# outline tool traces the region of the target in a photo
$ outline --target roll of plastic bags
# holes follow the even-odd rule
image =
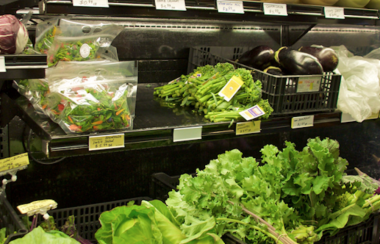
[[[356,121],[361,122],[372,115],[374,113],[378,113],[380,109],[380,87],[379,83],[380,79],[380,60],[364,58],[365,57],[353,56],[343,45],[338,47],[331,47],[336,51],[339,58],[339,64],[336,72],[341,74],[342,78],[339,95],[338,104],[338,109],[345,113],[350,114]]]

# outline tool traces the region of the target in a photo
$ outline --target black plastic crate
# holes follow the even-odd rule
[[[294,114],[312,112],[329,112],[336,109],[337,105],[341,76],[328,71],[322,75],[288,76],[277,76],[265,73],[264,72],[235,62],[244,52],[253,48],[251,47],[192,47],[190,50],[188,66],[188,73],[192,72],[195,68],[209,64],[214,65],[220,62],[229,62],[235,65],[236,68],[244,68],[252,70],[252,75],[255,80],[260,80],[263,85],[263,98],[268,100],[274,111],[271,115]],[[307,87],[307,80],[312,80],[320,85],[311,86]]]
[[[340,230],[336,235],[332,236],[327,235],[323,236],[321,240],[315,243],[318,244],[376,244],[380,243],[379,241],[380,235],[379,229],[380,213],[378,212],[370,216],[368,220],[364,222],[354,226],[350,226]],[[168,197],[168,192],[176,188],[179,183],[179,176],[170,176],[164,173],[160,172],[152,175],[152,191],[154,199],[159,199],[165,201]],[[228,244],[246,244],[229,233],[223,236],[223,241]]]
[[[127,205],[128,202],[133,201],[137,204],[141,204],[143,200],[149,201],[153,199],[146,197],[140,197],[138,198],[134,198],[116,201],[87,205],[77,207],[58,209],[48,211],[48,214],[54,218],[57,229],[63,226],[67,220],[68,217],[73,215],[75,218],[75,225],[77,229],[78,233],[81,237],[90,241],[97,244],[95,237],[96,232],[101,226],[99,219],[100,216],[103,212],[111,210],[116,207],[120,206]],[[38,215],[38,226],[43,220],[42,216]]]
[[[27,233],[27,229],[26,228],[17,214],[8,201],[3,191],[0,196],[0,228],[6,228],[7,238],[4,244],[8,244],[11,241],[23,236]]]

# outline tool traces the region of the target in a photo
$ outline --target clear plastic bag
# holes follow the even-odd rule
[[[55,35],[54,41],[52,46],[48,52],[48,66],[54,66],[59,61],[85,61],[103,59],[107,59],[113,61],[118,61],[117,48],[110,46],[115,37],[122,31],[124,27],[119,25],[98,23],[96,24],[89,24],[81,23],[61,19],[59,29],[55,32],[60,33]]]
[[[333,47],[337,52],[339,58],[338,73],[342,74],[341,86],[340,87],[338,103],[338,107],[342,112],[349,113],[356,121],[361,122],[372,115],[374,113],[378,113],[380,109],[380,60],[370,59],[352,55],[343,45],[338,47]]]
[[[55,35],[60,32],[57,33],[58,28],[59,18],[54,18],[42,22],[37,24],[36,29],[36,33],[35,48],[34,48],[37,52],[47,54],[53,43]]]
[[[119,130],[132,129],[135,110],[135,106],[137,86],[137,64],[135,61],[117,62],[98,62],[61,62],[56,68],[54,73],[48,77],[49,82],[50,92],[47,97],[48,108],[47,113],[52,120],[59,124],[66,133],[70,133],[93,132],[105,130]],[[66,72],[70,69],[70,73]]]

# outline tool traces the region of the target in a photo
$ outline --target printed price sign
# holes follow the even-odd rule
[[[159,10],[171,10],[186,11],[186,7],[185,2],[184,0],[155,0],[156,9]]]
[[[19,168],[25,168],[29,163],[28,153],[24,153],[16,156],[3,159],[0,160],[0,172],[8,171]]]
[[[288,16],[287,12],[287,8],[286,4],[279,4],[267,3],[263,3],[264,10],[264,14],[267,15],[285,16]]]
[[[200,127],[194,127],[180,128],[174,129],[173,134],[173,142],[179,142],[184,141],[197,140],[202,139],[202,126],[198,126]]]
[[[248,122],[244,122],[238,123],[236,125],[236,135],[243,135],[247,134],[260,133],[261,129],[261,121],[252,121]]]
[[[73,6],[84,7],[109,7],[108,0],[73,0]]]
[[[293,129],[309,127],[312,127],[314,123],[314,115],[309,115],[311,116],[307,116],[293,117],[291,123],[291,128]]]
[[[218,12],[223,13],[237,13],[244,14],[244,10],[243,1],[226,1],[218,0],[217,3]]]
[[[340,19],[345,19],[344,8],[332,7],[324,7],[325,18]]]
[[[251,120],[261,116],[265,114],[265,112],[257,105],[254,106],[239,113],[241,116],[247,120]]]
[[[221,90],[218,94],[218,95],[222,97],[228,102],[229,102],[236,93],[244,83],[239,77],[235,76],[233,76]]]
[[[89,137],[89,151],[102,150],[117,148],[121,148],[125,147],[124,140],[124,134],[114,134],[116,135],[98,136],[93,136]]]
[[[5,60],[4,56],[0,56],[0,72],[6,72],[5,64]]]
[[[28,216],[31,216],[35,214],[36,213],[46,213],[48,210],[57,208],[57,203],[53,200],[47,199],[49,200],[43,200],[31,202],[32,203],[17,206],[17,209],[23,214],[28,214]]]
[[[297,93],[304,92],[318,92],[320,89],[320,85],[322,77],[323,76],[316,76],[314,77],[303,77],[299,78],[297,88]]]

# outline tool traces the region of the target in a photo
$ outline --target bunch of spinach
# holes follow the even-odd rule
[[[197,176],[193,177],[186,174],[181,176],[177,191],[169,192],[169,199],[165,202],[183,229],[194,220],[200,221],[214,218],[216,222],[216,229],[219,236],[229,232],[248,243],[312,243],[320,239],[325,230],[333,234],[343,227],[359,223],[367,219],[372,212],[380,208],[380,197],[371,195],[378,188],[357,176],[346,176],[344,172],[348,163],[343,159],[339,157],[339,143],[333,140],[310,139],[303,151],[297,151],[294,144],[286,141],[286,147],[281,151],[273,145],[267,145],[261,151],[264,165],[259,165],[254,158],[243,158],[242,153],[237,150],[233,150],[218,156],[218,160],[212,160],[204,170],[197,170]]]

